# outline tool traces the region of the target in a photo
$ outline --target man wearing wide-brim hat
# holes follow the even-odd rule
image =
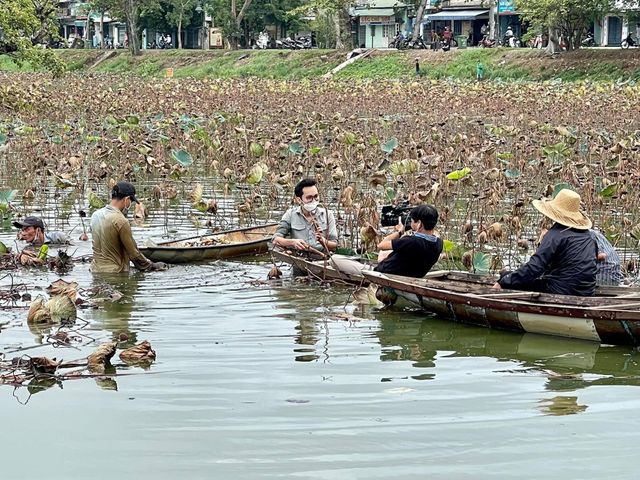
[[[544,215],[555,222],[545,235],[538,249],[528,262],[516,270],[501,277],[495,287],[502,288],[571,295],[590,296],[595,293],[596,283],[596,260],[598,252],[597,244],[589,231],[592,225],[591,220],[583,214],[580,208],[581,199],[579,194],[569,189],[562,189],[553,200],[533,200],[533,206]]]

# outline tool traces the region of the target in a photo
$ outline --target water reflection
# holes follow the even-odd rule
[[[115,291],[123,296],[116,301],[103,301],[100,307],[93,312],[93,328],[111,332],[112,340],[118,342],[122,348],[129,348],[137,343],[137,332],[131,328],[130,321],[136,306],[135,298],[140,288],[140,283],[143,279],[144,273],[135,271],[128,274],[93,274],[92,289],[106,296]]]
[[[504,370],[512,374],[539,375],[545,377],[545,389],[551,391],[573,391],[595,385],[640,385],[640,360],[635,348],[603,346],[597,343],[526,333],[521,334],[481,328],[447,322],[435,318],[424,320],[414,313],[405,313],[405,319],[389,318],[389,314],[381,314],[380,329],[377,333],[382,348],[381,361],[410,360],[415,368],[435,369],[425,375],[411,376],[415,379],[431,379],[436,377],[437,358],[448,357],[492,357],[500,361],[518,362],[522,368]]]

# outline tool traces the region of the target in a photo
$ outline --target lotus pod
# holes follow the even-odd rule
[[[40,323],[50,321],[51,318],[49,310],[46,308],[44,299],[40,297],[34,300],[31,304],[27,316],[27,323]]]
[[[249,171],[246,178],[246,182],[252,185],[258,184],[262,180],[263,174],[263,170],[260,164],[255,164]]]
[[[23,199],[32,199],[36,196],[35,195],[33,191],[34,190],[28,189],[23,193]]]
[[[203,191],[203,187],[202,185],[198,183],[193,188],[190,193],[188,197],[190,201],[194,204],[198,203],[202,199]]]
[[[468,235],[472,233],[473,229],[473,226],[471,220],[467,220],[464,225],[463,228],[463,234],[464,234]]]
[[[225,179],[230,179],[233,175],[233,169],[232,171],[229,167],[225,168],[222,174]]]
[[[478,234],[477,239],[478,243],[482,245],[487,243],[488,239],[488,235],[487,231],[482,231]]]
[[[517,243],[518,247],[524,250],[527,250],[529,246],[529,243],[527,239],[519,239]]]
[[[496,272],[502,269],[504,265],[503,266],[502,258],[498,255],[494,255],[496,256],[492,256],[491,260],[490,269],[491,271]]]
[[[156,358],[156,352],[152,348],[150,342],[146,341],[146,340],[138,344],[123,351],[119,354],[119,358],[126,363],[130,364],[141,363],[148,363],[154,361]]]
[[[99,209],[104,207],[105,203],[96,193],[91,190],[89,190],[87,198],[88,200],[89,206],[94,209]]]
[[[75,303],[67,296],[53,296],[45,305],[50,314],[51,320],[55,322],[72,321],[76,321],[77,311]]]

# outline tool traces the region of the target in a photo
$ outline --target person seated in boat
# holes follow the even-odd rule
[[[65,233],[57,231],[46,231],[44,223],[40,217],[32,216],[27,216],[22,220],[13,222],[14,226],[19,229],[16,239],[25,241],[30,246],[38,248],[45,244],[48,245],[64,245],[69,244],[69,239]]]
[[[311,251],[316,250],[323,253],[328,253],[337,249],[337,231],[334,213],[320,205],[317,183],[314,179],[307,178],[300,181],[294,188],[295,201],[296,205],[287,210],[284,214],[276,231],[273,236],[272,245],[304,251]]]
[[[621,284],[623,280],[619,255],[603,233],[595,229],[590,229],[589,232],[596,242],[598,250],[597,262],[596,281],[597,286],[617,286]]]
[[[537,250],[528,262],[515,271],[504,274],[493,287],[567,295],[590,296],[595,293],[596,283],[596,260],[598,251],[596,242],[589,231],[592,226],[591,220],[580,211],[581,196],[570,189],[562,189],[553,200],[533,200],[533,207],[555,223],[544,236]]]
[[[120,181],[113,188],[111,194],[111,203],[100,209],[95,211],[91,217],[91,222],[93,257],[91,268],[92,273],[125,273],[129,271],[130,260],[139,270],[146,271],[167,269],[167,265],[162,262],[153,262],[145,257],[139,250],[133,237],[130,224],[126,217],[132,202],[137,202],[135,187],[130,182]]]
[[[401,221],[394,227],[394,231],[385,237],[378,245],[380,262],[373,269],[378,272],[418,278],[424,277],[438,260],[443,248],[443,241],[433,233],[439,216],[435,207],[430,205],[420,205],[413,208],[409,213],[412,234],[405,232],[405,228]],[[360,263],[342,256],[333,255],[331,261],[335,269],[345,273],[356,274],[368,267]]]

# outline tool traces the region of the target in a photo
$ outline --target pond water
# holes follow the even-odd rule
[[[383,311],[351,305],[349,288],[295,281],[286,267],[282,280],[265,281],[272,262],[267,257],[174,267],[165,272],[135,273],[117,280],[92,277],[87,264],[79,264],[67,275],[86,289],[107,281],[125,295],[119,303],[79,311],[77,348],[57,348],[46,342],[47,329],[37,331],[26,324],[26,308],[1,309],[0,352],[8,359],[22,354],[50,356],[70,360],[86,357],[98,343],[127,335],[130,343],[149,339],[159,358],[148,370],[119,366],[120,377],[73,380],[41,390],[0,386],[0,417],[5,437],[2,454],[2,479],[134,478],[138,479],[221,478],[387,479],[406,475],[436,478],[636,478],[634,455],[639,434],[634,419],[640,406],[640,363],[636,350],[534,335],[501,332],[453,324],[404,307]],[[26,283],[33,295],[59,277],[49,271],[13,271],[13,282]],[[145,225],[133,228],[136,239],[160,238],[167,229],[165,217],[152,215]],[[170,218],[174,234],[194,234],[194,227],[177,213]],[[79,217],[74,213],[63,227],[79,236]],[[90,243],[76,241],[75,256],[90,253]],[[0,239],[10,244],[15,233],[5,229]],[[0,288],[7,288],[10,278],[0,279]]]

